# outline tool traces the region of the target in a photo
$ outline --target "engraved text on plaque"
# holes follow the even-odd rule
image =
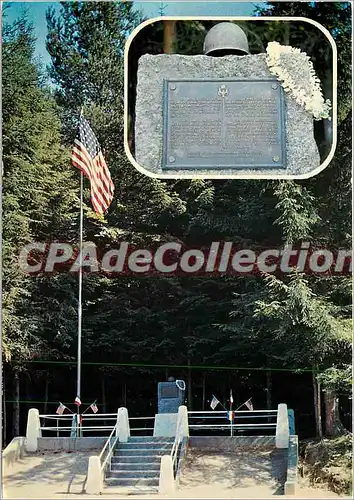
[[[284,106],[282,89],[276,79],[201,80],[164,80],[164,140],[163,169],[234,168],[286,168]]]

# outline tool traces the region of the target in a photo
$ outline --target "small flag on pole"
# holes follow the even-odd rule
[[[253,411],[253,405],[251,401],[252,398],[251,398],[244,403],[247,408],[251,411]]]
[[[62,415],[64,412],[66,408],[65,404],[64,406],[60,401],[59,404],[59,405],[56,411],[56,412],[58,415]]]
[[[77,396],[75,399],[74,403],[79,407],[81,405],[81,401],[79,397]]]
[[[98,408],[95,402],[94,403],[90,405],[90,407],[93,412],[93,413],[97,413],[98,412]]]
[[[210,406],[214,411],[215,409],[220,402],[219,401],[214,395],[210,404]]]
[[[111,178],[109,170],[102,153],[100,145],[94,133],[85,117],[81,113],[79,125],[79,132],[74,144],[72,154],[72,164],[76,167],[90,180],[91,186],[91,201],[94,209],[97,214],[102,214],[107,211],[113,199],[114,189],[114,185]]]
[[[234,418],[234,411],[228,411],[228,418],[230,422],[233,422]]]

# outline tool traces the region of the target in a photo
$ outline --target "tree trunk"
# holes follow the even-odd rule
[[[187,384],[188,390],[187,398],[188,404],[188,410],[191,411],[192,411],[193,404],[192,387],[192,377],[190,365],[190,360],[188,357],[188,380]]]
[[[290,44],[290,22],[285,21],[284,26],[284,34],[283,43],[284,45],[289,46]]]
[[[107,413],[106,398],[106,388],[105,373],[103,372],[101,372],[101,388],[102,406],[102,413]],[[108,425],[108,421],[104,421],[103,423],[104,425]]]
[[[122,396],[123,406],[126,407],[127,403],[127,398],[126,383],[124,383],[122,387]]]
[[[317,380],[315,371],[313,371],[312,374],[313,389],[314,395],[314,401],[315,419],[316,431],[316,435],[321,438],[323,437],[322,427],[321,408],[321,400],[320,385]]]
[[[163,50],[165,54],[171,54],[175,53],[176,45],[176,21],[172,20],[165,20],[164,23],[164,35]]]
[[[15,369],[14,376],[14,393],[13,400],[14,398],[13,409],[13,437],[16,437],[20,435],[20,402],[19,404],[20,398],[20,380],[19,371]]]
[[[325,140],[324,154],[328,154],[331,148],[333,139],[333,126],[331,120],[323,120],[324,132],[324,142]],[[323,85],[324,99],[330,99],[333,103],[333,77],[331,71],[327,70]]]
[[[342,435],[347,433],[340,419],[339,410],[339,399],[337,395],[334,391],[326,390],[324,398],[325,402],[325,430],[326,436],[330,437],[334,437]]]
[[[205,410],[206,394],[206,372],[203,373],[202,390],[202,410]]]
[[[101,388],[102,406],[102,413],[107,413],[106,400],[106,384],[105,375],[102,371],[101,374]]]
[[[267,371],[266,374],[266,401],[267,409],[270,410],[272,409],[272,375],[271,371]]]
[[[3,430],[3,447],[5,447],[7,443],[7,429],[6,400],[6,394],[5,375],[5,370],[3,366],[2,385],[3,393],[2,391],[3,399],[3,420],[2,424]]]
[[[44,413],[47,414],[48,401],[49,393],[49,372],[47,369],[46,373],[45,386],[44,403]]]

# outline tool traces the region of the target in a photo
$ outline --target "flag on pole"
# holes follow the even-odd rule
[[[94,209],[97,214],[102,214],[107,211],[113,199],[114,189],[114,185],[111,179],[109,170],[102,153],[100,145],[94,133],[85,117],[81,114],[80,119],[78,136],[75,140],[72,153],[72,164],[76,167],[90,180],[91,186],[91,201]]]
[[[62,415],[64,412],[66,408],[66,406],[60,402],[59,401],[59,405],[56,411],[56,412],[58,415]]]
[[[235,414],[234,411],[230,410],[232,411],[228,411],[228,418],[230,422],[233,422]]]
[[[233,404],[234,400],[233,399],[232,390],[230,390],[230,403]]]
[[[211,410],[215,410],[215,409],[220,402],[214,395],[210,404],[210,407],[213,409]]]
[[[81,405],[81,401],[79,397],[77,396],[75,399],[74,403],[79,407]]]
[[[251,398],[244,403],[247,408],[251,411],[253,411],[253,405],[251,401],[252,398]]]
[[[98,408],[95,402],[91,404],[90,407],[93,412],[96,413],[98,412]]]

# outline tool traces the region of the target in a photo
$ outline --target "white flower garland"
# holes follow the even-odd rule
[[[309,56],[304,52],[299,49],[288,46],[281,45],[277,42],[269,42],[267,48],[267,54],[266,61],[271,73],[277,76],[286,92],[290,92],[298,104],[304,106],[306,110],[312,114],[316,120],[326,119],[330,120],[331,100],[324,100],[320,85],[320,81],[316,74],[312,63]],[[300,54],[307,59],[310,81],[310,92],[307,92],[296,83],[286,68],[282,67],[281,60],[281,54],[289,54],[296,53]]]

